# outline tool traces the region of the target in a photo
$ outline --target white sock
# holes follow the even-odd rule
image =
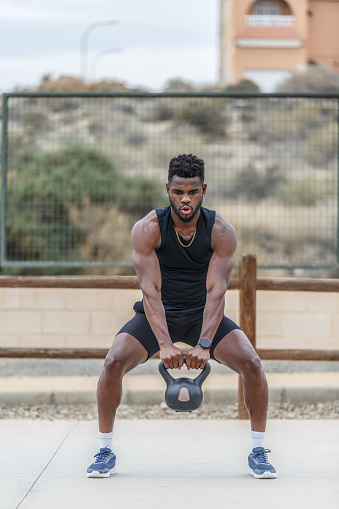
[[[98,435],[100,443],[100,448],[104,448],[107,447],[113,451],[113,431],[108,433],[102,433],[99,431],[98,430]]]
[[[264,447],[264,443],[266,434],[266,431],[264,432],[251,431],[252,443],[252,450],[256,447]]]

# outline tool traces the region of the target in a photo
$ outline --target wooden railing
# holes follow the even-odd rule
[[[261,359],[272,360],[319,360],[324,361],[335,360],[339,360],[339,350],[274,349],[264,349],[256,348],[256,290],[286,291],[339,292],[339,280],[321,279],[311,279],[257,278],[256,255],[246,255],[240,257],[239,270],[240,280],[239,325],[247,336]],[[238,419],[248,419],[248,413],[244,404],[243,389],[242,379],[239,376],[238,391]]]
[[[256,348],[256,290],[283,291],[330,292],[339,292],[339,279],[331,279],[257,278],[256,255],[242,255],[239,261],[239,278],[231,278],[228,290],[239,289],[239,325],[247,336],[261,359],[272,360],[306,360],[335,361],[339,360],[339,350],[267,349]],[[53,276],[49,277],[39,276],[21,276],[17,277],[11,276],[0,276],[0,287],[15,288],[44,288],[123,289],[139,289],[138,281],[136,276]],[[0,358],[47,358],[74,359],[105,358],[108,349],[98,348],[70,348],[66,349],[58,348],[0,348]],[[238,405],[238,418],[247,420],[248,414],[244,405],[242,381],[239,376]]]

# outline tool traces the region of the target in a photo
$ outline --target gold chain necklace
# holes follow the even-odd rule
[[[176,235],[179,243],[182,247],[187,248],[191,246],[194,240],[196,233],[197,230],[195,230],[190,242],[189,243],[188,245],[183,244],[180,239],[179,236],[179,235],[174,225],[173,224],[175,231]]]

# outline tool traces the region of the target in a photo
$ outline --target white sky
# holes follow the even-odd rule
[[[59,0],[55,2],[48,0],[0,0],[0,92],[10,92],[16,87],[35,87],[41,80],[42,75],[49,74],[54,78],[63,75],[81,76],[85,54],[88,70],[87,77],[89,81],[101,79],[116,79],[130,86],[144,86],[153,91],[161,91],[168,79],[179,77],[197,84],[211,84],[217,82],[218,70],[218,20],[219,0]],[[91,23],[117,19],[118,25],[96,27],[89,35],[87,53],[81,52],[81,37]],[[122,48],[119,52],[101,53],[105,50],[112,50]]]

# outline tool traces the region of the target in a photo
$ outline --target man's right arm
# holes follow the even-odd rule
[[[183,364],[182,352],[176,347],[173,344],[168,331],[165,312],[161,299],[161,274],[159,262],[156,254],[155,249],[160,242],[160,229],[153,212],[137,223],[132,230],[132,239],[133,253],[132,258],[143,295],[143,301],[145,313],[149,323],[158,341],[160,350],[160,357],[167,369],[181,367]]]

